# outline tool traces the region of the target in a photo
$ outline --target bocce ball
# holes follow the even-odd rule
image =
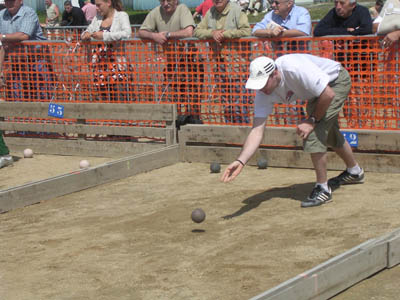
[[[206,216],[204,211],[200,208],[196,208],[198,209],[193,210],[191,216],[191,218],[194,222],[199,223],[203,222]]]
[[[90,164],[88,160],[81,160],[79,164],[80,168],[83,169],[87,168],[91,165]]]
[[[33,156],[33,150],[28,148],[24,150],[23,155],[24,153],[24,158],[32,158]]]
[[[219,173],[221,169],[221,168],[220,164],[216,162],[212,162],[210,165],[210,171],[213,173]]]
[[[266,169],[268,165],[267,160],[267,159],[262,157],[258,159],[257,164],[258,168],[261,169]]]

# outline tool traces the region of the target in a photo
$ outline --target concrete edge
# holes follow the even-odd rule
[[[109,182],[174,164],[179,162],[179,149],[178,145],[167,146],[167,147],[123,158],[108,162],[98,166],[61,175],[15,187],[0,191],[0,213],[4,213],[13,209],[22,207],[85,189]]]

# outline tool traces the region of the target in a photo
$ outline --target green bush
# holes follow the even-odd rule
[[[130,23],[133,24],[142,24],[144,20],[148,13],[148,11],[127,11],[128,15],[129,15]]]

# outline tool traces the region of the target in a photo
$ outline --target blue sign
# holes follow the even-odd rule
[[[50,103],[49,105],[48,112],[48,116],[56,117],[59,118],[63,118],[64,116],[64,106],[53,103]]]
[[[357,147],[358,145],[358,133],[354,132],[342,132],[343,135],[350,145],[352,147]]]

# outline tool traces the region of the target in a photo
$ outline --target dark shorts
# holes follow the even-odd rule
[[[337,79],[329,84],[335,93],[335,96],[327,110],[326,114],[316,126],[314,130],[304,142],[303,144],[305,152],[313,153],[326,152],[328,146],[339,148],[343,146],[345,142],[343,135],[339,132],[338,116],[343,107],[344,104],[347,99],[351,86],[351,79],[347,71],[342,66]],[[314,111],[317,101],[317,97],[307,102],[307,112],[310,116]]]

